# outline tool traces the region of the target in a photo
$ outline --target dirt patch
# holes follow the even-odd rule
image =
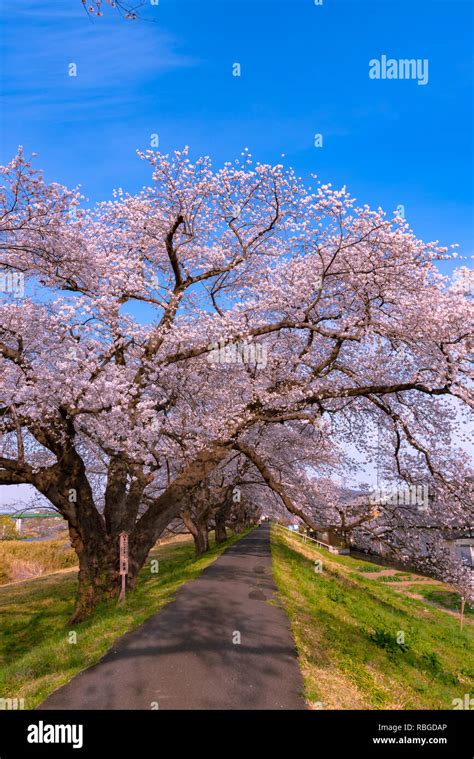
[[[398,587],[393,589],[395,589],[403,595],[414,599],[423,602],[428,607],[434,608],[438,609],[459,620],[460,618],[460,613],[456,611],[448,609],[442,605],[430,600],[426,599],[423,595],[413,592],[408,591],[404,589]],[[473,624],[474,620],[464,615],[464,623]],[[398,585],[402,585],[404,583],[398,583]],[[425,609],[424,611],[429,611],[429,609]]]

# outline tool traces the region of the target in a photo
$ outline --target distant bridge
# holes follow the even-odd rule
[[[30,512],[24,513],[20,512],[16,513],[6,513],[0,512],[0,517],[10,517],[13,519],[40,518],[62,518],[61,515],[55,512],[47,512],[43,513],[39,512]]]
[[[40,519],[51,518],[62,519],[61,515],[56,512],[28,512],[6,513],[0,513],[0,517],[9,517],[15,521],[15,527],[18,534],[22,534],[23,530],[23,519]],[[5,526],[2,531],[5,532]]]

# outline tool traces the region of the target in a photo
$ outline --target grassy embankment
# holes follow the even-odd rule
[[[23,542],[19,540],[0,540],[0,586],[10,583],[39,577],[44,574],[73,567],[77,564],[77,557],[70,545],[65,532],[65,536],[58,539],[36,542]]]
[[[76,587],[76,568],[0,587],[0,698],[25,698],[25,709],[33,709],[49,694],[78,672],[99,660],[119,636],[136,627],[171,600],[180,586],[195,578],[229,546],[244,535],[231,537],[223,546],[211,548],[211,552],[196,560],[191,537],[158,545],[151,553],[140,575],[136,590],[128,595],[126,602],[118,607],[113,603],[101,605],[90,619],[70,627],[67,621],[73,610]],[[23,560],[34,553],[45,561],[55,555],[55,547],[46,543],[5,543],[0,548],[0,562],[13,551],[21,550]],[[151,559],[159,559],[159,573],[151,573]],[[77,644],[69,643],[71,632],[77,632]]]
[[[461,631],[458,617],[448,611],[457,608],[458,600],[448,587],[413,574],[395,573],[390,581],[381,572],[383,567],[350,557],[331,554],[276,527],[272,527],[273,571],[282,602],[289,616],[304,678],[306,699],[313,708],[342,709],[452,709],[452,700],[474,691],[474,627],[471,610]],[[316,571],[318,561],[322,561],[322,572]],[[409,576],[410,583],[399,578]]]

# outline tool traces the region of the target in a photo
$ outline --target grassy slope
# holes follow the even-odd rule
[[[112,603],[99,607],[93,617],[71,628],[66,622],[72,612],[76,587],[76,572],[58,573],[0,588],[0,698],[25,698],[25,709],[33,709],[48,695],[78,672],[99,660],[118,637],[137,626],[171,600],[179,586],[195,578],[229,546],[243,535],[231,538],[222,546],[212,548],[208,554],[195,560],[192,539],[163,545],[154,549],[141,573],[136,590],[128,596],[126,602],[119,607]],[[151,559],[159,559],[159,574],[152,574],[150,564]],[[71,644],[68,637],[70,632],[77,632],[77,644]]]
[[[66,532],[64,537],[52,540],[36,542],[23,542],[19,540],[0,540],[0,586],[4,584],[62,569],[75,566],[78,558],[72,548],[67,548],[68,541]]]
[[[410,590],[421,595],[427,600],[435,604],[437,604],[451,611],[459,613],[460,603],[460,598],[458,593],[448,590],[445,586],[444,588],[436,586],[424,585],[414,583],[410,588]],[[474,618],[474,607],[469,607],[466,603],[465,612],[465,618]]]
[[[397,592],[396,584],[366,578],[360,569],[365,563],[351,557],[331,555],[273,526],[272,531],[272,547],[274,574],[283,604],[289,615],[305,682],[306,699],[315,708],[340,709],[452,709],[452,700],[472,691],[474,684],[474,624],[466,623],[462,632],[456,618],[443,611]],[[395,640],[401,630],[408,647],[404,652]],[[315,572],[314,561],[323,561],[323,572]]]

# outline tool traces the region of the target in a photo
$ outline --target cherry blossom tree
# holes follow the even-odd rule
[[[108,7],[120,13],[125,19],[134,21],[138,18],[140,10],[145,4],[144,0],[137,0],[137,2],[123,2],[120,0],[81,0],[81,2],[89,16],[102,16],[104,9]]]
[[[226,527],[230,527],[236,533],[247,527],[258,522],[260,510],[258,500],[247,489],[255,482],[248,475],[249,466],[246,460],[242,460],[238,453],[234,453],[229,459],[215,469],[207,479],[191,490],[180,513],[183,522],[193,537],[197,556],[209,549],[209,538],[208,534],[211,529],[215,529],[215,539],[217,544],[223,543],[227,538]]]
[[[168,156],[150,151],[138,155],[151,166],[152,183],[133,196],[118,188],[114,198],[89,209],[78,192],[45,181],[21,152],[1,171],[0,271],[24,276],[24,294],[3,292],[0,313],[1,431],[0,485],[30,484],[65,518],[80,563],[76,620],[88,613],[100,599],[117,597],[118,589],[118,542],[121,531],[129,533],[129,589],[134,587],[139,571],[160,534],[189,506],[191,495],[238,455],[273,497],[313,527],[328,523],[329,502],[308,497],[315,486],[313,473],[334,467],[347,441],[369,451],[373,427],[380,429],[387,463],[400,479],[427,477],[450,491],[449,510],[463,508],[451,475],[462,481],[463,466],[451,448],[451,432],[473,400],[468,371],[473,304],[463,294],[449,288],[434,263],[447,249],[419,240],[401,217],[357,205],[346,189],[302,181],[291,169],[254,163],[247,149],[240,159],[214,171],[208,158],[191,161],[187,150]]]
[[[412,556],[413,564],[423,572],[451,586],[454,592],[459,593],[460,605],[460,625],[463,629],[464,614],[466,602],[471,608],[474,604],[474,569],[471,565],[460,558],[446,540],[446,534],[441,531],[431,531],[429,535],[424,535],[424,550]]]

